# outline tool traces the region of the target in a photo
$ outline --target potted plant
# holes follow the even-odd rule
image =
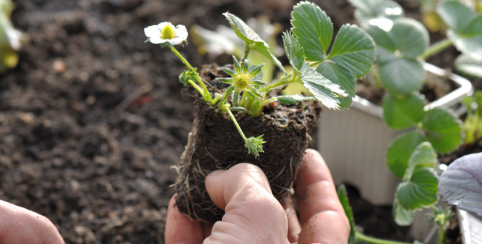
[[[349,2],[356,7],[355,15],[358,21],[374,39],[377,44],[377,59],[370,73],[373,86],[385,89],[389,93],[384,98],[382,106],[378,106],[362,98],[355,96],[352,109],[335,114],[328,111],[321,116],[319,134],[319,149],[326,159],[337,183],[348,182],[358,187],[363,197],[375,204],[391,204],[396,187],[403,175],[403,170],[410,156],[420,141],[415,132],[403,138],[400,136],[394,141],[400,132],[394,130],[405,130],[422,125],[418,116],[435,108],[457,108],[464,97],[471,94],[473,88],[468,80],[453,74],[448,74],[444,70],[428,64],[423,60],[453,44],[463,53],[455,63],[460,70],[472,71],[474,75],[482,66],[477,64],[481,52],[479,48],[482,29],[475,28],[482,18],[459,1],[447,1],[442,3],[438,9],[441,16],[449,26],[448,35],[449,39],[434,44],[429,47],[428,33],[424,26],[415,20],[403,17],[404,10],[395,2],[378,0],[362,1],[353,0]],[[458,84],[458,88],[418,110],[418,114],[410,115],[411,103],[426,104],[417,92],[425,82],[427,75],[437,76],[446,81]],[[445,148],[434,146],[437,152],[443,154],[453,150],[463,141],[460,136],[452,146]],[[459,26],[454,22],[456,18],[463,18],[466,24]],[[400,142],[413,139],[410,145]],[[403,153],[396,155],[398,150],[403,146]],[[454,120],[455,116],[442,111]],[[350,154],[344,153],[340,150],[350,150]],[[460,11],[451,13],[452,9],[460,9]],[[471,51],[467,50],[468,45],[472,45]],[[391,143],[387,152],[385,149]],[[401,169],[395,168],[402,165]]]
[[[309,102],[315,99],[329,109],[341,109],[350,107],[355,89],[355,79],[364,76],[369,70],[375,58],[375,44],[370,36],[360,28],[347,24],[342,27],[332,44],[333,26],[329,17],[315,4],[307,2],[300,2],[294,8],[292,15],[292,30],[284,33],[283,37],[284,47],[291,66],[288,72],[271,53],[267,44],[247,25],[237,17],[229,13],[224,14],[237,36],[243,40],[247,49],[240,61],[235,56],[233,65],[207,70],[199,74],[177,50],[174,46],[185,41],[188,34],[186,29],[183,25],[174,26],[167,21],[155,26],[149,26],[144,30],[149,42],[170,48],[189,69],[180,75],[180,80],[184,85],[194,87],[198,94],[195,106],[193,127],[185,150],[181,158],[181,163],[178,167],[179,177],[175,184],[177,188],[176,204],[179,210],[194,219],[208,221],[215,221],[222,218],[224,212],[212,203],[205,189],[204,181],[207,174],[217,169],[226,169],[237,163],[248,162],[259,166],[267,176],[275,196],[279,201],[291,192],[291,187],[309,138],[309,133],[315,124],[321,108],[318,102]],[[262,65],[251,65],[246,61],[250,51],[256,51],[267,57],[284,73],[282,77],[268,84],[260,80]],[[299,83],[308,89],[314,97],[299,95],[276,96],[276,91],[291,83]]]

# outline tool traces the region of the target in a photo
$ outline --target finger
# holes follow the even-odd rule
[[[294,243],[298,242],[298,237],[301,231],[301,228],[291,197],[287,197],[283,200],[282,205],[285,210],[287,216],[288,222],[288,239],[290,243]]]
[[[266,177],[259,167],[251,164],[243,163],[234,166],[228,170],[221,170],[213,172],[206,177],[206,188],[211,198],[216,205],[225,210],[225,214],[222,220],[215,223],[210,236],[205,241],[205,243],[288,243],[287,236],[287,231],[288,227],[286,215],[281,205],[274,197],[271,192],[268,181]]]
[[[34,244],[50,243],[55,244],[63,244],[64,242],[58,231],[51,221],[45,217],[21,207],[0,200],[0,244],[21,244],[25,243]]]
[[[295,183],[295,193],[299,210],[302,229],[299,238],[299,243],[347,243],[350,229],[348,221],[337,195],[335,187],[329,170],[320,154],[314,150],[308,149],[305,155]]]
[[[165,242],[167,244],[175,244],[179,243],[186,244],[202,244],[204,237],[204,233],[203,226],[201,222],[192,220],[184,214],[180,213],[175,205],[175,196],[173,196],[169,202],[167,219],[166,219]]]

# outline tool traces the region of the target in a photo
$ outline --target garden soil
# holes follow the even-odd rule
[[[176,77],[185,69],[180,61],[168,50],[145,42],[143,27],[165,21],[190,26],[197,24],[209,29],[215,29],[218,24],[229,25],[221,13],[228,11],[244,19],[264,13],[288,30],[293,0],[199,0],[15,0],[17,7],[13,14],[14,26],[30,34],[30,41],[19,54],[20,62],[16,68],[0,76],[0,199],[16,204],[46,216],[54,223],[67,243],[163,243],[167,205],[175,190],[171,186],[179,175],[169,166],[178,165],[191,128],[194,104],[193,91],[182,87]],[[360,199],[353,206],[356,213],[355,219],[369,235],[407,241],[407,230],[386,221],[391,219],[391,207],[374,207]],[[313,1],[330,14],[337,30],[344,23],[354,23],[353,8],[345,0]],[[232,62],[228,54],[211,60],[200,56],[189,38],[189,45],[178,48],[195,67],[214,62],[222,64]],[[452,64],[440,63],[446,58],[434,58],[434,64],[450,69]],[[454,49],[440,55],[453,56]]]

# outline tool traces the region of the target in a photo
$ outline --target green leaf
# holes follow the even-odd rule
[[[223,14],[227,19],[233,30],[234,30],[238,37],[245,41],[248,45],[252,45],[251,48],[261,53],[268,58],[274,63],[285,73],[286,72],[283,66],[279,60],[269,51],[269,47],[267,43],[262,40],[259,35],[252,30],[247,24],[240,19],[234,15],[227,12]]]
[[[375,44],[372,38],[363,30],[355,26],[347,24],[341,27],[336,37],[331,51],[328,57],[329,59],[339,65],[340,65],[349,70],[358,78],[364,76],[370,69],[375,59]]]
[[[463,129],[462,122],[453,114],[446,110],[439,108],[434,108],[426,112],[422,120],[422,126],[425,131],[426,137],[427,139],[432,145],[437,152],[443,154],[450,152],[456,149],[463,141]]]
[[[400,51],[403,56],[415,58],[422,54],[425,50],[429,43],[429,35],[427,29],[419,22],[413,19],[402,18],[394,21],[393,27],[390,31],[393,38],[392,39],[395,43],[396,48]]]
[[[464,36],[454,32],[455,31],[449,30],[448,29],[447,34],[448,38],[452,41],[454,45],[458,50],[464,54],[472,57],[476,59],[482,59],[482,30],[480,34],[468,36]],[[482,18],[478,18],[481,20],[482,22]]]
[[[395,221],[398,225],[402,226],[406,226],[411,225],[411,224],[413,221],[413,217],[414,211],[412,210],[408,210],[401,207],[396,198],[393,205],[393,213]]]
[[[305,88],[307,88],[315,97],[319,101],[325,106],[330,109],[340,109],[339,101],[337,99],[338,95],[347,96],[347,94],[337,84],[333,83],[329,80],[324,77],[314,69],[310,67],[309,63],[305,63],[302,68],[302,77],[301,79]]]
[[[409,160],[408,166],[404,176],[404,180],[409,180],[411,177],[414,171],[416,171],[418,168],[423,167],[433,168],[437,162],[437,155],[432,146],[429,142],[424,142],[420,143],[412,154]]]
[[[396,196],[400,206],[404,208],[409,210],[413,210],[421,208],[425,206],[429,206],[437,201],[437,195],[438,177],[434,170],[429,168],[424,167],[415,170],[411,177],[408,181],[400,183],[397,189]]]
[[[298,37],[301,45],[304,49],[306,60],[311,61],[317,61],[325,59],[325,55],[331,43],[333,32],[333,25],[330,18],[326,14],[326,13],[313,3],[307,2],[299,2],[294,8],[292,15],[292,25],[294,26],[293,30],[294,34]]]
[[[393,129],[407,129],[416,126],[420,121],[424,113],[425,99],[418,93],[411,93],[408,97],[400,98],[390,94],[386,95],[383,101],[383,113],[385,122]]]
[[[295,104],[299,102],[315,100],[314,99],[313,97],[306,97],[298,94],[296,95],[282,95],[277,97],[277,100],[286,105]]]
[[[304,52],[299,42],[291,32],[285,32],[283,35],[283,41],[286,54],[289,60],[291,65],[296,71],[300,72],[304,63]]]
[[[455,65],[457,69],[458,70],[468,75],[474,76],[477,77],[482,78],[482,59],[478,60],[469,55],[460,54],[455,61]]]
[[[341,66],[331,62],[322,62],[317,67],[316,71],[334,83],[338,84],[342,88],[349,95],[345,97],[337,97],[340,103],[340,107],[343,109],[347,108],[351,105],[353,97],[355,96],[356,79],[355,79],[353,74],[347,69]]]
[[[337,191],[339,200],[342,205],[343,208],[348,219],[350,226],[350,235],[349,239],[348,244],[355,244],[357,243],[356,239],[355,224],[354,216],[349,201],[346,189],[344,185],[343,184],[339,186]]]
[[[470,23],[475,17],[475,13],[468,7],[462,3],[456,0],[452,0],[450,1],[445,1],[440,4],[437,10],[438,14],[449,27],[455,31],[460,32],[464,30]]]
[[[366,31],[373,39],[378,47],[382,47],[393,53],[395,52],[397,48],[395,42],[393,35],[391,33],[384,30],[376,26],[371,25]],[[377,56],[378,58],[378,54],[377,52]],[[380,62],[379,60],[376,61]]]
[[[401,6],[397,3],[393,1],[377,0],[349,0],[350,3],[357,8],[355,11],[355,16],[360,25],[365,29],[372,25],[376,25],[388,29],[390,29],[392,25],[392,20],[399,18],[404,16],[404,12]]]
[[[422,87],[425,76],[425,71],[421,62],[414,59],[396,58],[388,62],[381,64],[379,70],[380,79],[384,87],[391,93],[406,96]]]
[[[392,141],[388,148],[387,155],[387,164],[392,171],[395,175],[402,179],[405,173],[408,166],[408,162],[413,152],[420,143],[424,141],[424,137],[420,131],[415,130],[410,132],[405,133],[398,136]]]

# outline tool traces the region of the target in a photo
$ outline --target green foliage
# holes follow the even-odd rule
[[[339,103],[336,93],[342,96],[346,96],[346,93],[336,84],[332,82],[319,73],[314,69],[310,67],[309,63],[305,63],[301,70],[302,75],[301,80],[303,84],[314,96],[318,100],[325,106],[331,109],[339,109]]]
[[[418,93],[413,93],[405,98],[398,98],[395,96],[390,94],[386,95],[383,101],[383,113],[385,121],[391,128],[396,129],[407,129],[418,125],[424,113],[425,99]]]
[[[181,74],[179,77],[180,82],[185,86],[188,86],[189,84],[188,80],[196,81],[197,69],[195,68],[191,69],[190,69],[183,72]]]
[[[413,210],[408,210],[402,207],[398,202],[396,198],[395,198],[393,206],[393,213],[395,221],[398,225],[403,226],[407,226],[411,224],[413,220],[413,216],[414,212]]]
[[[419,127],[415,130],[402,134],[393,140],[387,151],[387,163],[390,168],[398,177],[403,178],[409,163],[409,158],[419,144],[424,141],[429,141],[438,153],[447,153],[456,149],[462,142],[463,137],[462,122],[453,114],[443,109],[438,108],[434,108],[427,111],[423,111],[423,101],[419,94],[413,94],[409,97],[403,98],[399,98],[389,95],[384,99],[384,117],[388,125],[395,129],[407,129],[414,126]]]
[[[286,54],[289,60],[291,65],[295,71],[295,72],[300,73],[304,63],[305,58],[303,49],[300,44],[299,42],[291,32],[285,32],[283,35],[283,41],[285,49]]]
[[[468,75],[473,76],[480,78],[482,78],[482,59],[478,60],[471,56],[463,54],[460,54],[455,61],[455,65],[457,69],[458,70]]]
[[[377,58],[376,62],[379,66],[380,79],[385,88],[392,93],[406,96],[419,89],[423,84],[425,76],[425,72],[421,61],[416,58],[424,52],[429,42],[428,32],[422,24],[414,20],[402,18],[394,21],[391,30],[387,32],[376,26],[371,26],[367,31],[372,37],[377,45]]]
[[[297,104],[295,103],[306,101],[314,100],[314,98],[312,97],[307,97],[300,95],[296,94],[298,95],[282,95],[277,97],[277,100],[286,105]]]
[[[246,140],[246,144],[244,145],[248,148],[248,152],[252,154],[256,157],[259,156],[260,151],[261,152],[264,152],[262,148],[262,144],[263,144],[266,142],[262,140],[262,136],[264,135],[261,135],[257,137],[251,137]]]
[[[393,1],[375,0],[349,0],[350,3],[356,8],[355,12],[355,16],[360,25],[364,28],[368,28],[370,25],[374,25],[378,26],[382,28],[390,28],[393,20],[400,18],[404,16],[404,12],[401,6],[397,3]]]
[[[16,51],[20,49],[23,44],[28,40],[27,36],[23,34],[19,31],[14,28],[10,19],[11,14],[15,7],[14,3],[9,0],[0,0],[0,73],[12,68],[16,67],[18,60],[18,56]]]
[[[279,60],[270,52],[268,44],[261,39],[258,34],[253,31],[247,24],[240,19],[234,15],[227,12],[223,14],[227,19],[229,23],[237,35],[248,45],[250,45],[250,48],[255,50],[261,53],[268,58],[274,63],[285,73],[286,72],[283,66]]]
[[[341,184],[338,188],[337,193],[338,193],[338,197],[348,219],[350,226],[350,235],[349,239],[348,244],[356,244],[357,242],[355,228],[355,222],[354,217],[351,206],[350,206],[348,197],[345,186]]]
[[[478,139],[482,138],[482,91],[476,91],[472,97],[466,97],[462,103],[466,106],[467,110],[467,116],[464,122],[464,126],[466,134],[465,143],[467,145],[474,143]]]
[[[452,41],[456,48],[464,54],[473,58],[476,60],[482,60],[482,15],[479,15],[461,2],[454,0],[442,2],[439,7],[438,12],[441,17],[450,28],[447,32],[447,36]]]
[[[297,39],[302,48],[305,56],[305,61],[315,62],[310,65],[319,65],[316,70],[306,65],[302,65],[301,69],[303,84],[309,91],[327,107],[336,109],[349,107],[354,96],[355,84],[355,77],[360,77],[366,74],[369,70],[374,60],[375,52],[375,46],[373,40],[362,30],[355,26],[349,25],[343,25],[335,39],[331,52],[327,53],[332,42],[333,34],[333,25],[326,13],[313,3],[305,2],[300,2],[294,8],[292,15],[293,34],[298,38],[290,38],[294,41],[284,43],[294,43]],[[329,82],[339,85],[344,90],[349,94],[344,95],[337,91],[339,86],[332,86],[328,87]],[[294,68],[299,69],[300,64],[298,56],[290,55],[296,58],[291,62],[296,64]],[[330,89],[335,94],[329,94]]]

